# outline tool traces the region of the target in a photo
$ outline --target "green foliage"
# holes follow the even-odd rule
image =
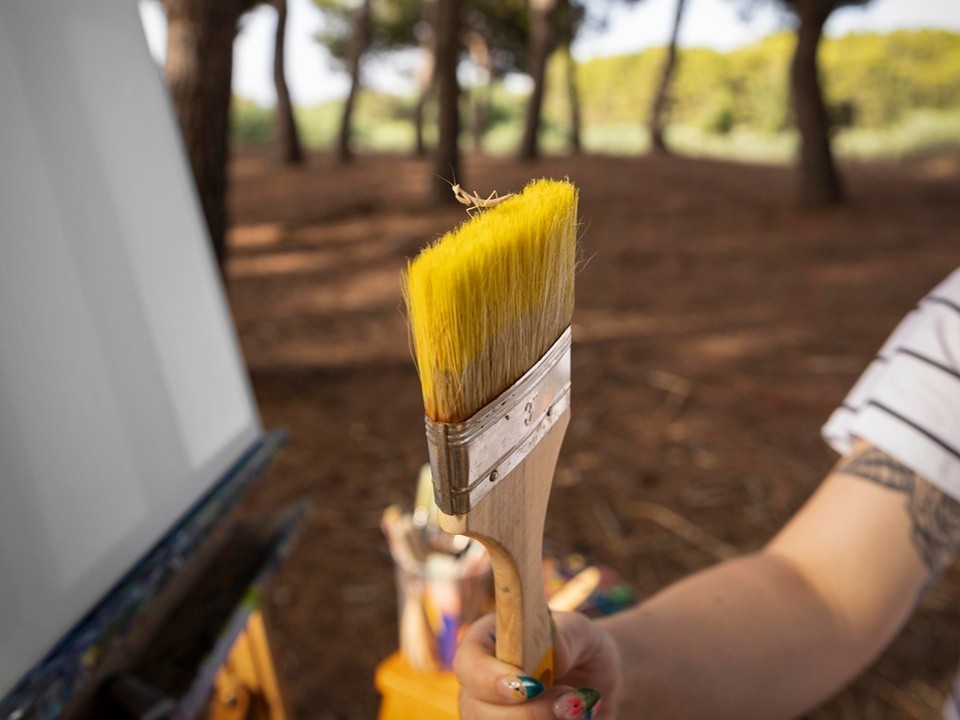
[[[571,113],[569,95],[567,88],[567,76],[569,64],[574,61],[565,50],[559,50],[548,64],[545,85],[545,92],[543,104],[543,121],[569,134],[570,118]]]
[[[524,68],[529,18],[527,0],[470,0],[465,4],[462,14],[464,27],[481,34],[490,45],[493,75],[501,78],[506,72]],[[383,55],[417,46],[423,33],[430,33],[424,26],[429,19],[424,16],[425,0],[371,0],[371,38],[366,52]],[[315,6],[323,13],[325,23],[314,39],[325,46],[333,59],[342,63],[347,56],[357,11],[361,0],[313,0]]]
[[[949,111],[925,110],[909,112],[902,121],[889,128],[862,128],[840,133],[836,137],[835,146],[842,156],[866,160],[881,157],[892,159],[903,159],[941,154],[960,155],[960,110]]]
[[[274,113],[273,109],[262,107],[252,100],[234,97],[231,104],[230,115],[230,132],[232,141],[244,144],[267,144],[273,141],[275,133]]]
[[[960,36],[946,31],[898,31],[887,35],[869,34],[848,36],[840,40],[828,40],[822,49],[821,60],[826,76],[825,94],[830,102],[849,101],[853,106],[855,126],[874,128],[886,127],[899,121],[912,109],[924,108],[941,110],[960,107]],[[856,72],[843,72],[843,68],[855,68]]]
[[[735,101],[733,93],[729,88],[717,93],[712,97],[712,105],[708,107],[703,116],[701,127],[706,132],[721,135],[727,135],[733,130],[735,122]]]
[[[824,40],[820,58],[828,106],[837,124],[836,148],[844,156],[900,158],[948,147],[960,148],[960,34],[941,31],[901,31],[887,35],[865,34]],[[794,37],[787,32],[725,54],[706,49],[682,49],[675,78],[666,139],[678,152],[779,162],[789,161],[796,146],[789,107],[787,78]],[[576,67],[583,122],[583,143],[586,150],[623,153],[644,153],[649,142],[644,128],[663,57],[663,49],[652,49],[639,54],[593,60]],[[363,90],[358,99],[355,129],[358,148],[371,150],[409,150],[413,142],[412,114],[413,98]],[[492,152],[514,152],[519,142],[526,98],[508,92],[498,80],[491,86],[485,147]],[[569,125],[565,56],[559,54],[550,63],[544,111],[543,142],[548,151],[564,151]],[[296,111],[305,144],[312,148],[330,148],[337,132],[341,101],[335,101]],[[232,115],[233,140],[248,143],[269,143],[274,135],[272,112],[249,101],[235,100]],[[428,105],[425,132],[429,143],[435,135],[432,105]],[[468,102],[462,104],[465,138],[469,127]]]
[[[316,33],[315,38],[319,43],[325,46],[331,57],[336,63],[343,63],[346,58],[353,27],[353,22],[357,9],[358,3],[347,0],[313,0],[315,4],[324,16],[324,23],[320,30]]]
[[[423,0],[371,0],[371,36],[367,52],[382,53],[402,49],[416,44],[415,32],[417,24],[422,18]],[[315,36],[316,40],[326,47],[334,61],[343,62],[346,58],[354,28],[357,11],[361,4],[360,0],[312,0],[324,17],[324,24]]]
[[[299,107],[295,108],[296,121],[301,135],[301,140],[305,147],[315,149],[329,147],[337,136],[342,112],[342,102],[328,102],[310,107]]]
[[[859,6],[869,4],[872,0],[819,0],[820,7],[824,18],[831,12],[844,7]],[[795,11],[798,0],[775,0],[776,3],[789,10]],[[756,0],[748,0],[745,5],[748,12],[756,4]]]
[[[523,99],[514,94],[509,93],[501,82],[494,82],[491,87],[490,105],[487,112],[487,123],[488,131],[502,125],[522,125],[525,111],[525,104]]]
[[[655,89],[655,85],[662,60],[662,49],[654,49],[637,54],[596,59],[578,66],[578,86],[581,92],[581,102],[584,124],[588,126],[605,123],[645,123]]]
[[[515,70],[524,70],[527,65],[527,47],[529,27],[529,10],[527,0],[469,0],[465,5],[463,15],[465,27],[482,35],[490,46],[491,69],[494,77],[501,78],[508,72]]]
[[[900,31],[885,35],[857,34],[822,41],[820,63],[827,103],[836,108],[848,106],[852,127],[879,128],[894,126],[913,109],[943,110],[960,108],[960,34],[944,31]],[[728,132],[738,126],[761,132],[780,132],[791,125],[788,78],[790,60],[795,40],[791,33],[780,33],[726,54],[700,47],[680,50],[669,115],[671,122]],[[578,77],[586,124],[644,122],[649,110],[664,51],[658,47],[633,55],[599,59],[580,65]]]

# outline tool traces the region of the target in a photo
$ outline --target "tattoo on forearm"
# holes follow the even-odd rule
[[[883,452],[873,447],[867,447],[844,461],[837,467],[838,471],[859,477],[905,494],[907,499],[907,509],[912,525],[912,540],[933,580],[951,563],[960,540],[960,504],[927,481]]]

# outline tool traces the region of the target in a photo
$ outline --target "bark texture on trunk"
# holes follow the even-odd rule
[[[530,0],[529,72],[533,85],[526,110],[524,130],[519,153],[520,160],[531,160],[539,157],[539,144],[538,139],[544,94],[545,72],[548,58],[553,46],[553,18],[557,0]]]
[[[347,69],[350,76],[350,88],[343,107],[337,145],[337,157],[339,162],[344,163],[349,162],[352,158],[352,146],[351,142],[352,118],[356,100],[360,87],[360,73],[362,57],[370,40],[371,30],[371,0],[363,0],[357,11],[353,32],[348,50]]]
[[[832,154],[829,130],[829,122],[821,90],[817,61],[817,53],[824,26],[832,5],[826,0],[796,0],[796,9],[799,20],[797,43],[791,66],[791,92],[796,122],[800,136],[800,192],[802,203],[811,206],[822,206],[842,203],[843,199],[842,184]]]
[[[480,83],[472,89],[472,106],[473,112],[472,125],[473,145],[476,152],[483,152],[483,139],[486,129],[488,110],[490,99],[490,86],[492,71],[489,43],[482,33],[475,31],[471,31],[466,34],[466,40],[472,61],[480,72]]]
[[[437,0],[425,0],[423,7],[423,22],[418,36],[423,62],[418,72],[418,95],[413,111],[413,118],[415,133],[415,155],[422,158],[428,153],[424,136],[424,115],[426,106],[434,90],[436,83],[436,42]]]
[[[273,69],[277,100],[276,118],[277,124],[277,137],[281,159],[284,163],[297,165],[303,162],[303,153],[285,75],[285,42],[287,19],[287,0],[272,0],[278,12],[274,51],[274,64]]]
[[[685,0],[677,0],[674,22],[666,57],[661,72],[661,76],[650,115],[649,128],[651,140],[651,149],[656,153],[667,153],[668,149],[664,140],[664,118],[669,101],[671,84],[676,65],[678,36],[683,15]]]
[[[413,110],[413,118],[415,133],[415,141],[414,154],[419,157],[425,157],[428,150],[424,134],[424,117],[427,103],[433,92],[433,81],[431,77],[427,84],[421,86],[419,92],[418,97]]]
[[[563,0],[562,8],[565,14],[563,24],[563,46],[566,61],[565,72],[565,79],[570,115],[569,144],[570,152],[575,155],[580,153],[582,149],[581,136],[581,118],[580,99],[577,81],[577,65],[571,51],[572,45],[575,35],[575,20],[571,0]]]
[[[581,121],[580,98],[576,78],[577,65],[572,55],[568,53],[566,79],[569,103],[570,119],[569,147],[572,154],[578,154],[582,151],[581,130],[582,121]]]
[[[216,257],[222,270],[226,257],[225,235],[226,227],[225,195],[227,184],[228,137],[231,88],[233,44],[241,11],[240,3],[233,0],[164,0],[168,23],[168,33],[165,78],[182,132]]]
[[[462,185],[463,179],[460,173],[460,155],[458,142],[460,126],[458,106],[460,92],[457,75],[457,68],[460,46],[459,38],[461,25],[460,15],[462,0],[438,0],[436,31],[436,71],[438,87],[439,121],[439,136],[434,155],[434,168],[431,197],[437,204],[455,204],[456,200],[451,192],[447,178],[456,178]]]

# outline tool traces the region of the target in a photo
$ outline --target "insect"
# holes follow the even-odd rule
[[[466,206],[468,215],[472,215],[477,212],[494,207],[515,194],[509,193],[503,196],[499,196],[497,191],[493,191],[487,198],[482,198],[479,194],[475,192],[471,194],[461,188],[460,184],[453,184],[452,189],[453,193],[458,202]]]

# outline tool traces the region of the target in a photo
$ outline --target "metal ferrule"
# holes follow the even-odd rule
[[[570,396],[570,361],[571,331],[569,326],[554,344],[529,371],[503,393],[463,423],[439,423],[426,418],[426,431],[436,500],[440,510],[449,515],[465,514],[517,467],[569,406]]]

